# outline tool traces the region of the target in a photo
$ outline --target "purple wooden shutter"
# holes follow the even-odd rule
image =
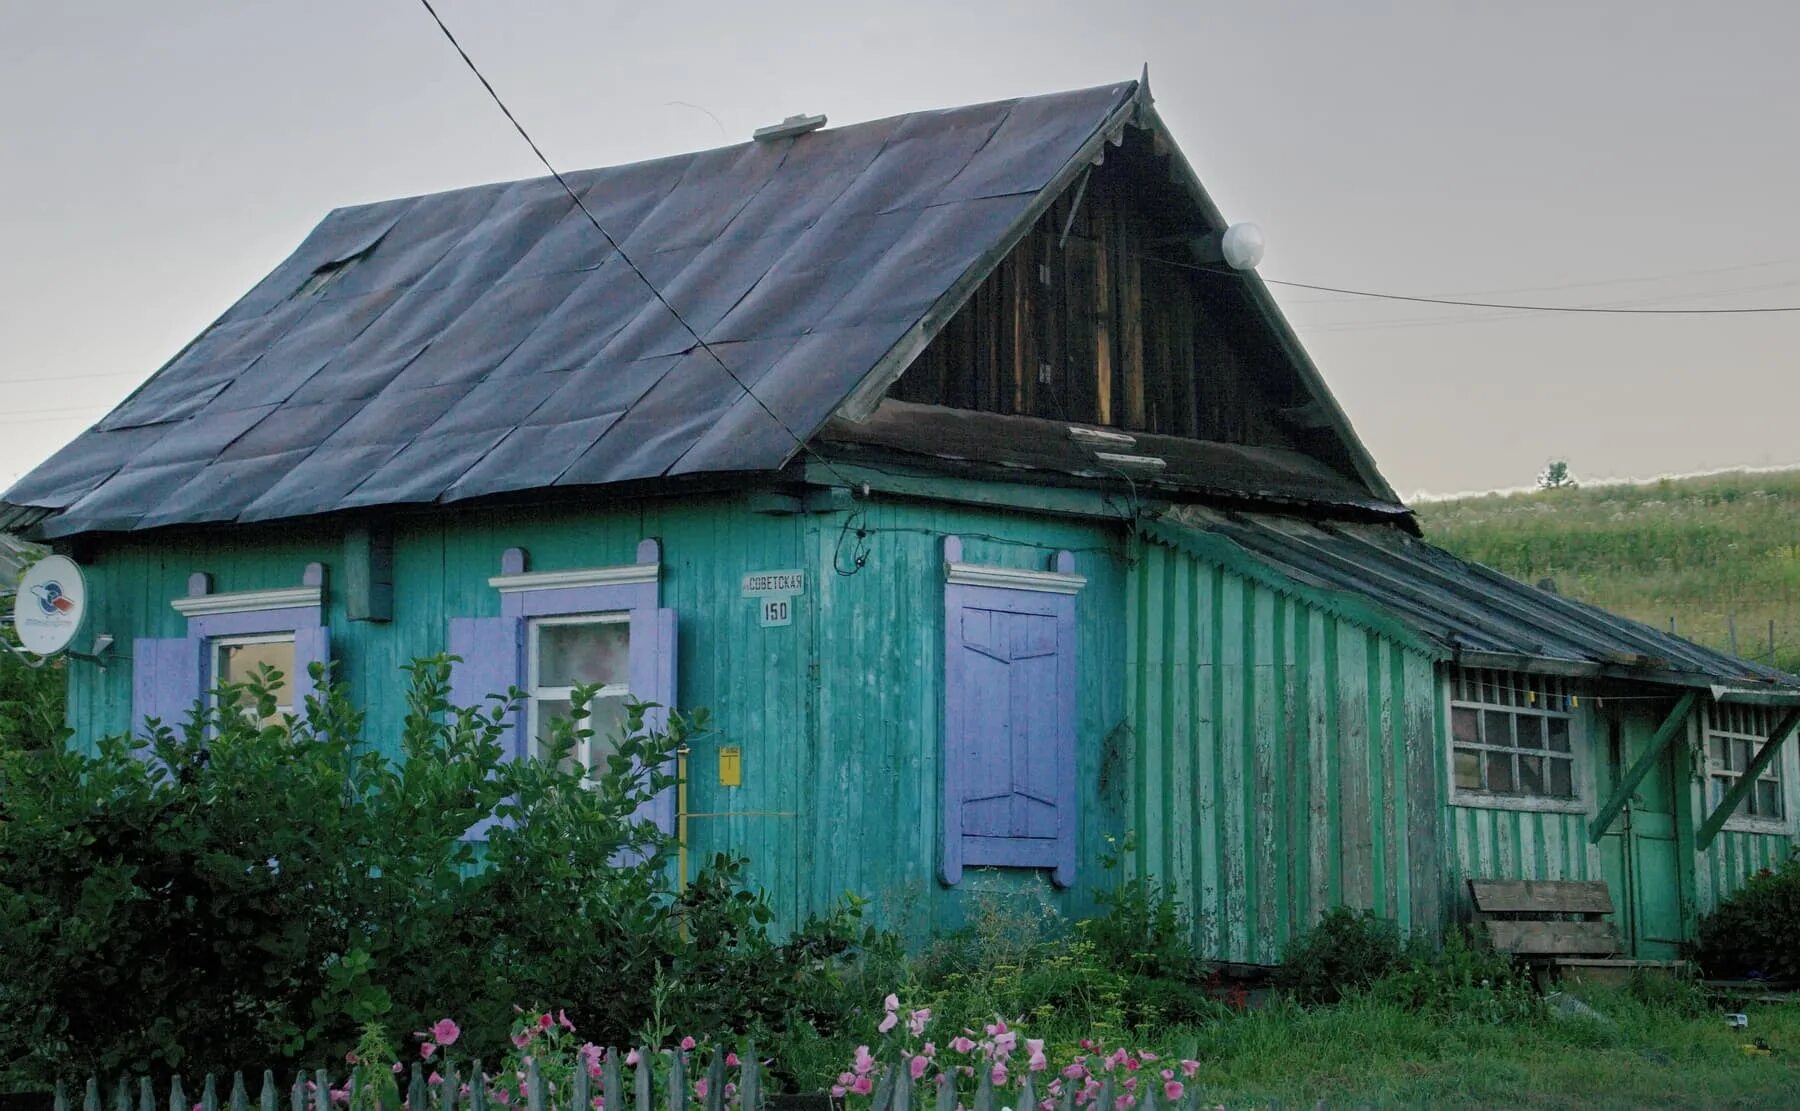
[[[524,623],[512,618],[451,618],[449,633],[449,652],[461,659],[451,667],[450,702],[457,707],[490,707],[490,696],[504,696],[510,688],[521,685],[521,633]],[[524,741],[519,712],[515,710],[501,739],[503,760],[514,760],[520,755]],[[485,840],[489,829],[498,819],[491,817],[474,824],[463,836],[465,840]]]
[[[310,667],[315,662],[325,664],[331,662],[329,629],[326,625],[312,626],[295,630],[295,674],[292,679],[293,701],[296,715],[303,718],[306,713],[305,705],[307,697],[316,697],[319,693],[311,676]]]
[[[1064,887],[1074,880],[1076,845],[1074,789],[1076,689],[1073,596],[1018,589],[947,585],[946,614],[943,875],[946,883],[958,883],[963,865],[1053,868],[1053,880]]]
[[[203,664],[206,642],[202,637],[186,638],[138,638],[133,641],[133,734],[140,737],[148,737],[146,722],[154,718],[177,733],[203,694]]]
[[[630,685],[633,696],[641,701],[658,703],[658,708],[645,713],[645,726],[656,730],[666,726],[668,709],[677,708],[677,617],[674,609],[641,607],[632,609],[630,619]],[[640,808],[637,816],[651,818],[664,833],[673,834],[676,820],[675,788],[668,788]]]

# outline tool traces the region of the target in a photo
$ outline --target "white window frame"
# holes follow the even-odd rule
[[[606,611],[533,617],[527,619],[526,655],[527,677],[526,751],[532,758],[542,758],[538,746],[541,701],[569,701],[573,705],[574,688],[570,686],[544,687],[539,684],[540,648],[540,629],[551,626],[618,624],[627,626],[627,661],[630,659],[630,611]],[[592,776],[596,754],[609,739],[595,735],[579,739],[573,755]],[[631,694],[629,683],[603,685],[594,693],[594,698],[628,698]],[[591,714],[591,700],[587,705]]]
[[[1708,703],[1702,716],[1699,732],[1699,756],[1703,771],[1702,797],[1704,814],[1711,815],[1723,794],[1715,794],[1715,781],[1728,778],[1733,784],[1741,778],[1741,772],[1716,769],[1712,755],[1714,738],[1750,742],[1750,758],[1754,759],[1781,715],[1772,707]],[[1792,783],[1796,780],[1795,739],[1789,738],[1759,778],[1774,778],[1783,814],[1777,818],[1733,812],[1722,827],[1725,831],[1792,836],[1800,826],[1796,821]]]
[[[207,695],[210,709],[218,713],[218,688],[221,681],[223,650],[230,647],[264,644],[285,643],[293,647],[296,662],[285,675],[290,704],[294,701],[293,694],[297,688],[297,677],[292,672],[298,668],[298,646],[296,632],[289,631],[255,634],[223,634],[207,638],[207,663],[209,678]],[[297,709],[293,704],[276,706],[276,716],[296,714]]]
[[[1584,692],[1568,678],[1527,672],[1453,666],[1446,668],[1443,693],[1446,770],[1452,804],[1472,808],[1575,814],[1589,814],[1594,796],[1592,751],[1589,742],[1589,709],[1580,705]],[[1468,708],[1480,715],[1490,710],[1511,714],[1568,720],[1571,796],[1535,795],[1469,789],[1456,785],[1455,763],[1458,745],[1454,728],[1454,709]],[[1486,692],[1490,686],[1507,690],[1514,701],[1487,699]],[[1503,749],[1520,755],[1538,752],[1561,759],[1548,748],[1547,729],[1545,750]],[[1482,752],[1503,750],[1496,746],[1476,748]],[[1566,709],[1539,708],[1558,703]],[[1472,688],[1478,696],[1464,697]]]

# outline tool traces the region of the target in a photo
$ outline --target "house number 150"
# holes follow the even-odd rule
[[[760,626],[765,627],[789,626],[792,620],[791,596],[762,597],[760,609]]]

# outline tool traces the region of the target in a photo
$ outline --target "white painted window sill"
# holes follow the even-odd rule
[[[1457,789],[1453,789],[1451,801],[1452,805],[1472,809],[1504,810],[1508,811],[1586,815],[1590,813],[1590,807],[1585,800],[1578,798],[1571,799],[1541,798],[1491,794]]]

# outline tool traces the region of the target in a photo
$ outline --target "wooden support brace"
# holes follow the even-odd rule
[[[1683,695],[1659,727],[1646,750],[1631,767],[1591,823],[1590,842],[1597,843],[1607,831],[1637,787],[1661,758],[1675,737],[1685,725],[1697,700],[1696,693],[1690,692]]]
[[[1749,792],[1754,789],[1757,778],[1777,754],[1781,745],[1800,725],[1800,708],[1795,708],[1782,719],[1759,749],[1747,768],[1743,770],[1738,779],[1700,829],[1696,837],[1696,851],[1704,851]]]

